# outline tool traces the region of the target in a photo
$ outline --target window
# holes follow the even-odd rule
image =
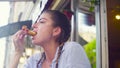
[[[76,20],[78,21],[76,21],[78,24],[77,28],[78,26],[78,36],[79,38],[78,37],[79,42],[84,48],[87,55],[91,63],[92,68],[96,68],[96,29],[95,20],[94,13],[85,13],[78,11],[76,14]]]

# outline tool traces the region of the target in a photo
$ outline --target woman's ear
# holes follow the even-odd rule
[[[56,36],[60,35],[61,32],[61,28],[59,27],[55,27],[53,31],[53,36]]]

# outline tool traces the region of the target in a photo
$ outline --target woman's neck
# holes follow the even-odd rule
[[[52,63],[53,58],[54,59],[56,53],[57,47],[60,45],[57,43],[51,43],[47,45],[42,46],[44,47],[43,48],[45,52],[46,59],[45,60],[50,63]]]

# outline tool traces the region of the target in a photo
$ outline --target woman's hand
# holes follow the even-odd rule
[[[20,30],[13,36],[13,41],[15,48],[15,52],[21,54],[23,53],[25,46],[25,35],[27,34],[27,30],[22,30],[24,29]]]
[[[25,48],[25,36],[27,33],[27,29],[23,29],[19,30],[16,34],[13,35],[13,41],[15,48],[15,53],[14,53],[12,61],[10,63],[10,68],[17,68],[20,58],[21,57],[23,52]]]

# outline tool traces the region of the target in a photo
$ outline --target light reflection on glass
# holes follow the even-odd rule
[[[92,15],[88,14],[80,13],[79,11],[78,16],[78,28],[79,34],[82,38],[88,42],[89,42],[96,38],[96,28],[94,18]]]

